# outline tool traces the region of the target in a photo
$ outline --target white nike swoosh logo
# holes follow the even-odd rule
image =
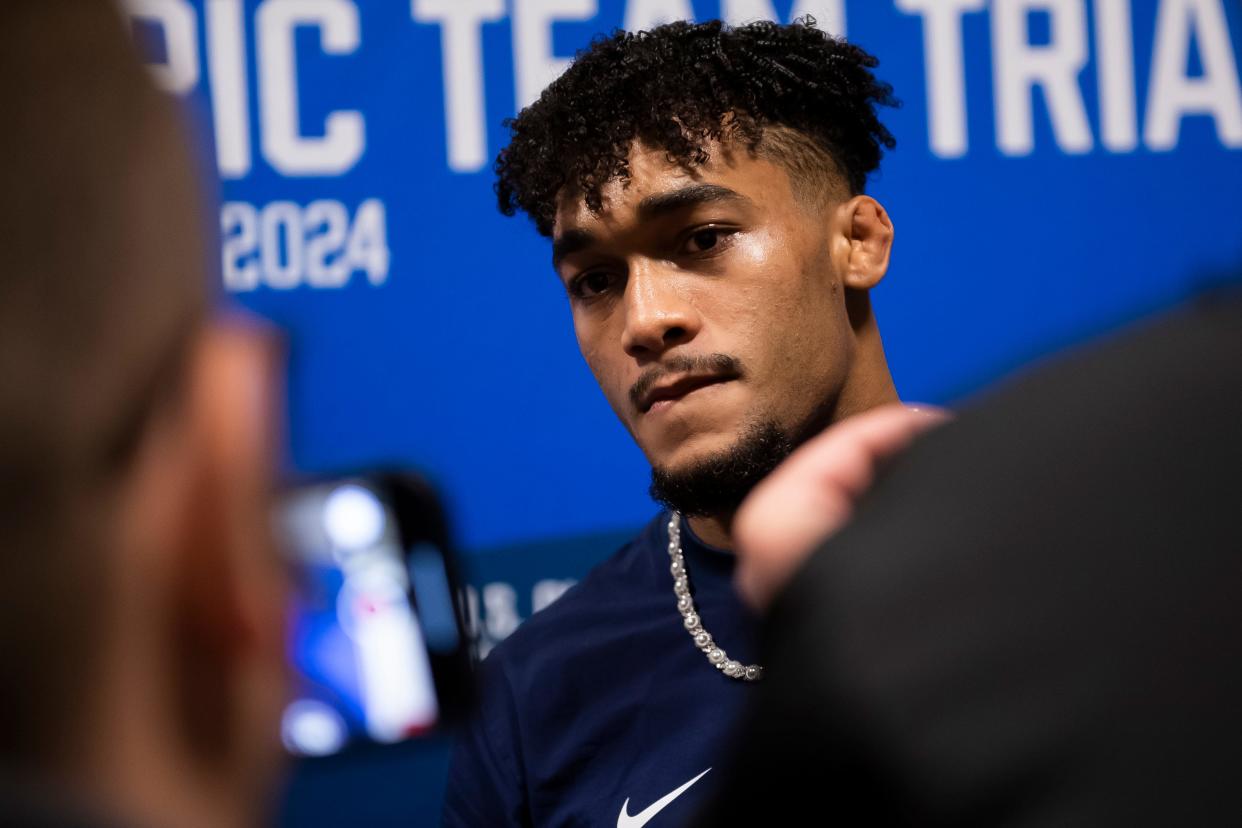
[[[625,799],[616,824],[618,828],[641,828],[645,825],[662,810],[709,772],[712,768],[708,768],[697,776],[685,783],[675,790],[661,798],[638,814],[632,816],[628,814],[628,808],[629,798]]]

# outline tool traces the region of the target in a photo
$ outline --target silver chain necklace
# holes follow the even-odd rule
[[[696,646],[705,654],[709,662],[727,676],[734,679],[753,682],[762,678],[763,668],[758,665],[745,665],[729,658],[725,651],[717,645],[710,634],[704,629],[690,593],[688,571],[686,567],[680,539],[680,513],[673,510],[668,525],[668,550],[671,561],[670,570],[672,575],[678,610],[683,618],[683,625],[692,637]]]

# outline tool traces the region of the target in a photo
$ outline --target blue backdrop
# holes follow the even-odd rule
[[[907,399],[949,402],[1031,357],[1128,319],[1186,293],[1199,279],[1242,262],[1242,71],[1242,5],[1228,0],[404,0],[128,0],[129,9],[158,81],[191,102],[210,162],[221,180],[221,279],[235,301],[279,323],[293,340],[291,457],[308,471],[393,462],[428,470],[449,499],[459,538],[472,555],[477,617],[489,642],[499,639],[652,513],[645,462],[611,413],[577,351],[565,298],[551,268],[548,247],[526,219],[504,219],[495,211],[490,162],[506,139],[500,122],[532,98],[595,33],[680,18],[788,19],[806,12],[875,53],[904,106],[885,118],[899,142],[869,190],[888,207],[898,229],[893,265],[874,298],[898,388]],[[444,747],[438,744],[312,768],[298,779],[284,819],[291,824],[349,822],[331,807],[343,785],[371,785],[371,816],[388,811],[396,822],[433,822]]]

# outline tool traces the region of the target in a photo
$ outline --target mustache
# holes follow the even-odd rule
[[[653,366],[642,374],[629,391],[629,397],[635,408],[640,407],[642,399],[652,387],[666,377],[680,374],[697,375],[724,376],[735,379],[744,375],[743,363],[737,358],[727,354],[718,353],[698,356],[684,355],[674,355],[659,365]]]

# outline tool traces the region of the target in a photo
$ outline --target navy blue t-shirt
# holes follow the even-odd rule
[[[708,800],[718,773],[711,773],[736,746],[734,724],[755,686],[726,676],[712,665],[684,629],[673,592],[665,513],[548,608],[534,615],[490,654],[481,667],[481,710],[455,747],[442,824],[453,827],[498,828],[505,826],[619,826],[629,828],[683,825]],[[757,650],[757,620],[740,601],[732,588],[733,554],[701,543],[683,520],[681,538],[693,596],[704,626],[731,658],[751,665]]]

